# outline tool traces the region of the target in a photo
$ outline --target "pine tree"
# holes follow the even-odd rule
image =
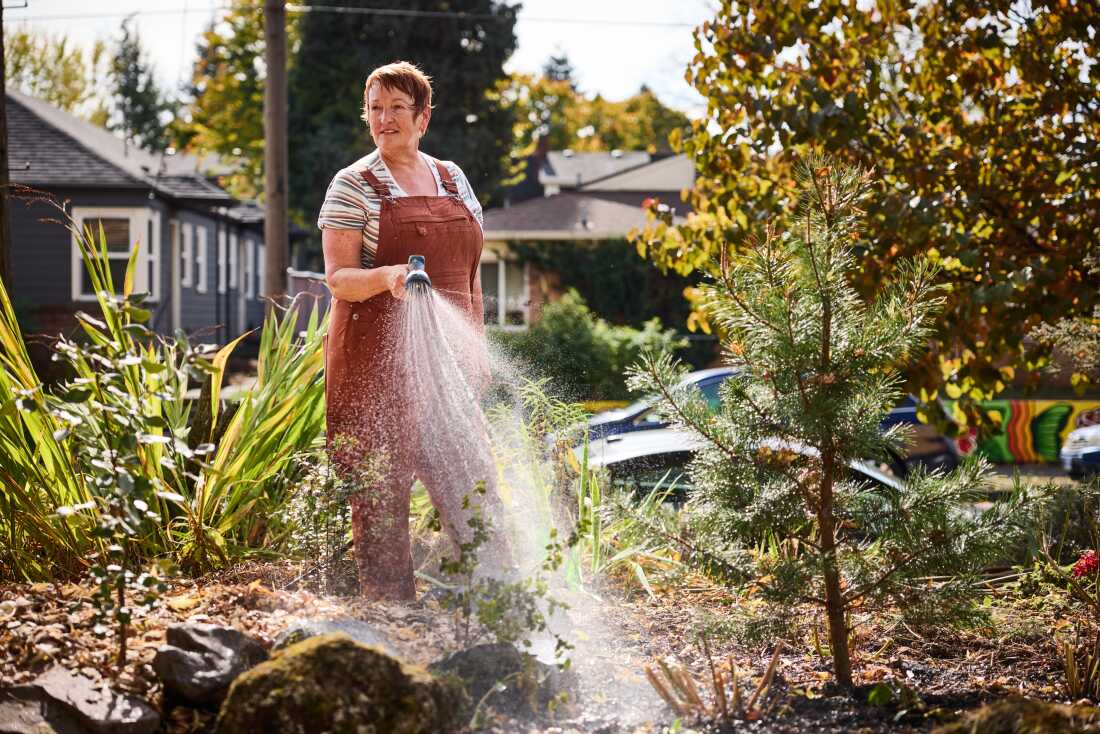
[[[869,174],[814,159],[802,165],[801,202],[788,227],[771,225],[741,247],[723,246],[715,280],[703,288],[706,314],[722,329],[725,358],[742,376],[725,384],[721,412],[713,414],[700,394],[675,388],[681,369],[666,355],[648,357],[632,373],[632,387],[661,393],[670,419],[701,436],[704,447],[689,468],[696,487],[688,507],[706,551],[736,583],[749,585],[776,610],[800,603],[818,604],[825,614],[836,682],[847,689],[852,683],[849,637],[852,611],[892,602],[908,615],[941,619],[974,612],[971,579],[1025,531],[1032,498],[1024,489],[982,514],[967,509],[986,493],[984,464],[972,460],[952,475],[915,475],[901,491],[860,481],[849,468],[853,462],[882,458],[905,439],[897,429],[881,432],[880,421],[900,397],[897,366],[918,357],[930,331],[928,320],[944,302],[935,267],[924,259],[898,265],[896,281],[882,286],[873,301],[863,302],[849,283],[863,202],[872,183]],[[949,578],[930,586],[930,576]]]
[[[141,45],[140,38],[130,28],[131,17],[123,21],[121,28],[122,34],[119,40],[109,73],[112,86],[115,113],[108,121],[108,128],[115,131],[121,131],[126,139],[145,149],[156,152],[164,151],[169,145],[168,124],[174,106],[162,93],[155,81],[151,65]]]

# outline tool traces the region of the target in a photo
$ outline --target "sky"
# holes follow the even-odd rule
[[[564,52],[570,58],[580,90],[616,100],[632,95],[646,83],[665,104],[697,116],[705,106],[701,97],[684,81],[684,72],[694,53],[692,29],[713,16],[718,0],[525,0],[516,25],[517,49],[505,67],[510,71],[538,72],[551,54]],[[25,24],[52,34],[63,34],[78,45],[89,46],[97,39],[115,39],[123,17],[136,12],[135,25],[151,57],[160,83],[174,89],[188,79],[198,37],[224,4],[222,0],[5,0],[4,24]],[[328,0],[327,4],[338,5],[342,0]]]

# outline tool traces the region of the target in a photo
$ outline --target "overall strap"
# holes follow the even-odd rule
[[[380,198],[387,199],[394,199],[388,185],[384,183],[367,167],[360,172],[361,177],[366,181]]]
[[[438,160],[434,160],[435,165],[439,173],[441,182],[448,195],[457,199],[461,199],[457,186],[446,166]]]

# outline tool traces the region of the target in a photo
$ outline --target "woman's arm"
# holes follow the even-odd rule
[[[326,282],[334,298],[347,301],[363,301],[387,291],[396,298],[403,299],[406,295],[404,281],[407,265],[382,266],[373,268],[363,268],[360,263],[363,231],[354,229],[340,229],[326,228],[321,231],[325,268]]]

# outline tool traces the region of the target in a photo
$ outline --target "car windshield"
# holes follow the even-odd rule
[[[713,410],[718,410],[720,406],[719,390],[724,378],[696,384],[703,397]],[[658,398],[654,394],[637,400],[621,410],[628,415],[633,415],[651,409],[656,405]],[[656,417],[648,416],[640,416],[643,420],[656,421]]]

